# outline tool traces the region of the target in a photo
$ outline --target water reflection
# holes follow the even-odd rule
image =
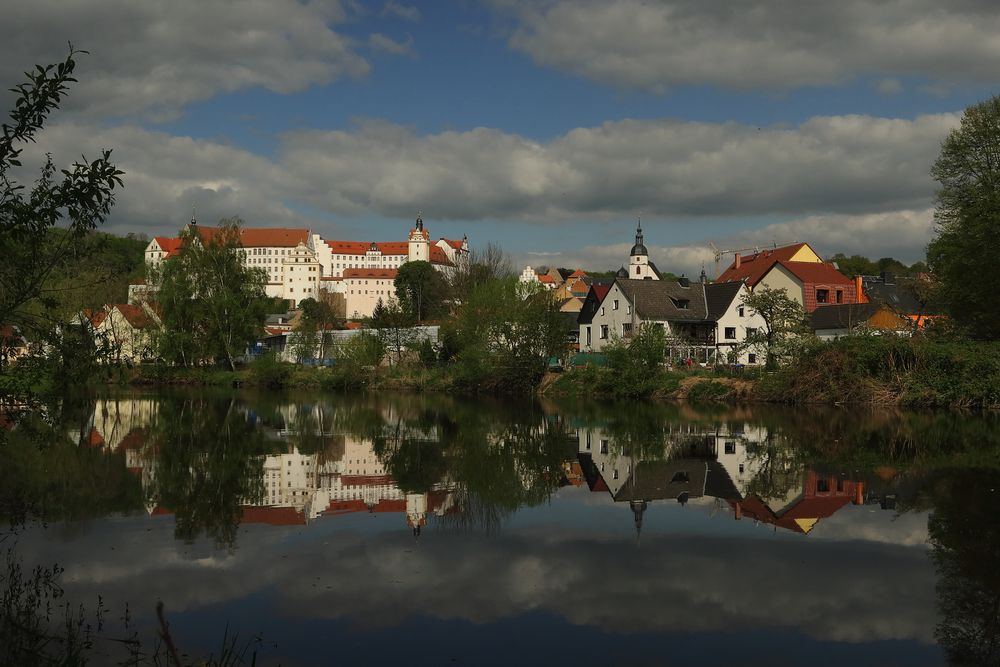
[[[857,664],[997,664],[1000,527],[991,510],[999,484],[996,423],[989,417],[963,420],[952,415],[820,412],[742,409],[701,412],[678,406],[464,402],[437,396],[280,396],[186,392],[177,394],[107,396],[74,411],[58,426],[23,421],[9,427],[0,470],[3,492],[44,498],[32,510],[47,519],[89,519],[90,532],[75,532],[63,547],[39,536],[35,552],[79,564],[71,572],[79,591],[169,601],[196,620],[209,609],[239,618],[245,605],[267,603],[266,626],[284,638],[307,619],[323,619],[338,649],[385,646],[394,632],[410,623],[462,622],[467,633],[502,623],[528,634],[542,612],[552,632],[591,627],[595,660],[635,657],[656,663],[657,649],[640,641],[620,654],[621,635],[670,638],[678,657],[712,654],[718,664],[744,657],[704,638],[725,638],[771,664],[830,664],[849,658]],[[772,661],[774,642],[801,649]],[[286,665],[311,662],[286,644]],[[44,449],[27,445],[42,435],[50,440]],[[423,662],[447,662],[451,656],[436,653]],[[134,515],[101,522],[100,516]]]

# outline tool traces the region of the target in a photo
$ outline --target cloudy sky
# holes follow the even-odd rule
[[[498,241],[519,261],[612,269],[625,259],[640,214],[653,258],[661,269],[694,272],[713,264],[707,241],[726,248],[809,240],[823,255],[840,252],[919,259],[932,233],[933,182],[927,174],[942,140],[967,105],[992,94],[1000,74],[1000,15],[991,2],[912,0],[877,3],[849,0],[805,6],[792,0],[750,0],[738,6],[685,0],[457,0],[446,2],[323,0],[15,0],[0,28],[0,79],[8,89],[28,67],[65,57],[68,41],[81,50],[77,85],[38,143],[61,163],[111,147],[127,182],[109,226],[115,232],[173,233],[196,212],[202,223],[237,214],[253,226],[303,225],[328,237],[359,240],[400,240],[420,209],[432,235],[468,236],[474,245]]]

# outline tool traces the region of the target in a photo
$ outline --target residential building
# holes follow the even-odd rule
[[[913,330],[923,329],[928,323],[944,318],[944,314],[940,307],[928,298],[931,277],[925,275],[899,278],[888,272],[883,272],[878,276],[859,276],[855,278],[859,303],[880,303],[890,308],[897,314],[908,319]]]
[[[857,290],[854,282],[843,274],[831,263],[826,262],[805,242],[763,250],[748,255],[737,255],[731,265],[717,279],[716,283],[744,281],[752,291],[759,285],[773,289],[785,289],[789,296],[801,304],[806,312],[811,312],[822,306],[832,304],[849,304],[857,302]]]
[[[12,363],[21,357],[27,356],[29,352],[29,347],[27,341],[22,334],[18,327],[11,325],[0,326],[0,366],[5,364]]]
[[[760,363],[755,352],[740,349],[750,330],[762,328],[765,324],[759,314],[743,306],[743,299],[749,291],[743,282],[707,284],[702,282],[692,283],[684,277],[675,282],[650,278],[642,279],[617,278],[603,297],[598,296],[603,289],[591,289],[578,320],[580,328],[580,350],[598,352],[617,338],[628,338],[644,324],[660,325],[673,340],[671,356],[681,359],[690,358],[703,363],[726,363],[730,361],[747,364]]]
[[[140,305],[124,304],[111,304],[98,311],[84,311],[78,320],[91,328],[99,350],[104,353],[98,357],[114,363],[135,363],[155,359],[157,354],[156,335],[162,326],[159,316],[149,304],[144,303]]]

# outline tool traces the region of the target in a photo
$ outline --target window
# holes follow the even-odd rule
[[[738,316],[740,317],[744,317],[745,315],[745,308],[741,305],[738,309]]]
[[[827,479],[819,478],[821,479],[817,479],[817,493],[829,493],[829,483]]]
[[[843,303],[843,290],[838,289],[837,291],[836,289],[836,303],[841,304]]]
[[[748,363],[751,364],[756,364],[757,362],[757,355],[753,353],[749,353],[748,356]]]
[[[690,482],[689,474],[685,471],[679,471],[674,474],[671,480],[671,483],[686,483]]]
[[[617,469],[616,468],[613,472],[613,479],[617,480],[619,477],[619,473]]]
[[[823,304],[829,303],[829,289],[816,289],[816,302]]]
[[[591,433],[588,431],[586,434],[586,448],[587,450],[591,450]]]
[[[724,450],[725,454],[736,454],[736,443],[733,441],[727,441],[724,445]]]
[[[586,345],[590,346],[592,341],[591,338],[591,327],[587,326],[585,330],[586,338]]]
[[[640,268],[637,264],[635,272],[637,276],[638,275],[640,274]]]
[[[607,339],[608,337],[608,325],[601,325],[601,329],[600,336],[601,339]]]
[[[677,301],[677,307],[680,309],[688,309],[689,305],[689,300],[685,299],[681,299]]]
[[[604,316],[605,314],[605,307],[602,306],[601,309],[601,315]]]
[[[619,300],[615,299],[614,301],[613,299],[613,310],[618,310],[619,308]]]
[[[622,336],[627,337],[631,335],[632,331],[632,327],[631,323],[624,323],[620,326],[622,326]]]
[[[608,441],[607,439],[601,439],[600,444],[600,454],[607,454],[609,450]]]
[[[724,332],[724,336],[726,340],[736,340],[736,327],[725,327]]]
[[[630,304],[626,304],[626,314],[631,314],[631,306]]]

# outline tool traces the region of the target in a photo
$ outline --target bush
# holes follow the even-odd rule
[[[285,387],[294,369],[292,365],[279,360],[273,352],[269,352],[260,356],[251,364],[250,371],[251,376],[258,385],[275,388]]]
[[[720,402],[729,400],[734,397],[734,392],[731,386],[712,380],[698,382],[693,385],[688,392],[687,399],[691,402]]]

